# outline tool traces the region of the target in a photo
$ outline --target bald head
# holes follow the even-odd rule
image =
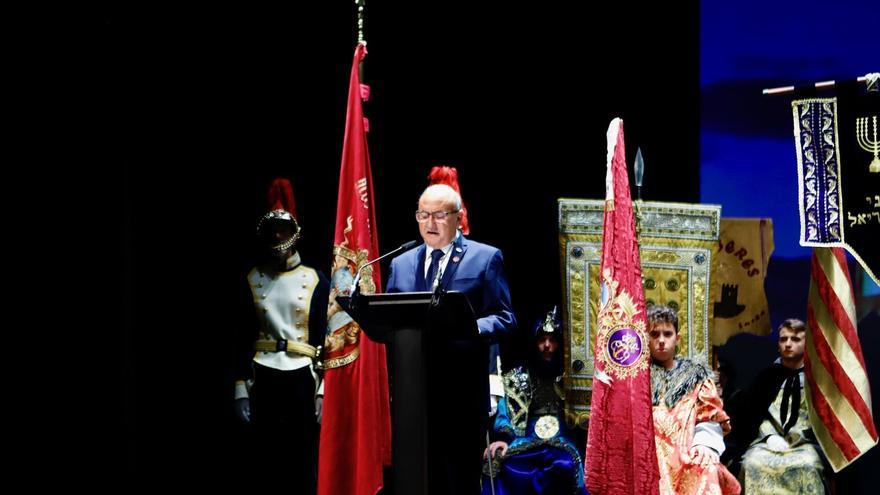
[[[435,184],[426,188],[420,197],[419,202],[420,206],[424,200],[435,200],[444,202],[446,207],[450,210],[461,210],[461,197],[453,188],[445,184]]]
[[[429,214],[425,220],[419,220],[419,226],[420,234],[428,247],[439,249],[449,244],[455,239],[460,222],[461,199],[459,194],[448,185],[437,184],[427,187],[419,199],[418,210]],[[435,214],[439,212],[445,213],[440,220],[435,218]]]

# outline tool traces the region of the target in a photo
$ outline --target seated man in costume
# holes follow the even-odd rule
[[[583,462],[576,446],[566,435],[562,383],[562,341],[561,326],[554,308],[535,329],[533,342],[535,346],[528,367],[518,367],[504,374],[503,383],[506,396],[499,401],[493,430],[496,441],[489,446],[484,455],[490,461],[485,463],[482,490],[483,495],[492,494],[492,481],[496,495],[585,494]]]
[[[729,419],[722,406],[722,402],[714,384],[712,371],[706,366],[688,358],[675,358],[678,339],[678,317],[674,310],[666,306],[650,306],[647,312],[652,363],[651,376],[655,441],[660,473],[660,494],[738,494],[741,490],[738,481],[720,462],[719,456],[724,450],[723,435],[730,431]]]
[[[742,459],[740,479],[748,494],[763,494],[825,493],[827,489],[825,482],[825,462],[810,425],[804,386],[804,360],[806,329],[802,321],[788,318],[779,328],[778,348],[780,356],[773,365],[760,373],[748,394],[748,406],[742,423],[743,435],[752,442]]]

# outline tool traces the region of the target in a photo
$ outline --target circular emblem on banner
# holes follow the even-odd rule
[[[643,344],[639,335],[635,330],[628,328],[621,328],[612,332],[608,340],[607,349],[607,353],[612,362],[623,367],[629,367],[637,361],[642,353]]]
[[[596,357],[597,371],[604,371],[611,379],[626,379],[635,377],[648,368],[649,356],[643,303],[634,299],[625,289],[619,288],[619,282],[612,277],[610,269],[603,270],[603,289],[607,290],[607,299],[601,306],[597,318]],[[599,380],[607,384],[611,382]]]
[[[559,432],[560,426],[558,419],[554,416],[548,416],[543,416],[538,419],[535,425],[535,434],[542,439],[548,439],[554,437]]]

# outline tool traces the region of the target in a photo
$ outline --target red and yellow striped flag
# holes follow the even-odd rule
[[[806,345],[805,371],[808,391],[807,396],[811,424],[818,440],[834,471],[839,471],[877,444],[878,436],[872,416],[870,390],[856,327],[854,295],[843,250],[839,248],[817,248],[813,248],[810,291],[807,310],[809,328]]]

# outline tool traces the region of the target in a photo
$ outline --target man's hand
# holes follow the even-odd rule
[[[707,467],[713,464],[717,464],[719,461],[719,455],[712,449],[703,445],[694,445],[689,452],[691,457],[692,463],[703,467]]]
[[[250,423],[251,417],[250,403],[248,398],[239,398],[234,401],[234,409],[236,417],[243,423]]]
[[[316,420],[319,425],[322,421],[323,409],[323,396],[320,395],[315,398],[315,408]]]
[[[484,450],[484,458],[488,458],[490,451],[492,458],[498,457],[497,450],[501,449],[500,456],[504,456],[508,449],[508,444],[503,441],[497,441],[490,444],[488,448]]]
[[[786,439],[778,435],[773,434],[769,436],[766,441],[767,447],[772,450],[778,452],[783,452],[789,448],[789,445]]]

